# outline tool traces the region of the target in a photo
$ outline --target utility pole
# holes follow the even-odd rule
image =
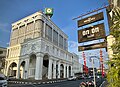
[[[94,87],[96,87],[96,80],[95,75],[95,71],[94,68],[95,70],[94,65],[94,59],[100,59],[96,56],[90,56],[90,62],[92,62],[93,71],[94,83]]]
[[[94,60],[95,59],[91,58],[92,62],[93,71],[94,81],[94,87],[96,87],[96,83],[95,76],[94,64]]]

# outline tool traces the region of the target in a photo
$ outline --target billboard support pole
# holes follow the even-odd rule
[[[87,74],[87,70],[86,63],[86,58],[84,52],[83,53],[84,64],[85,74]]]
[[[101,67],[102,73],[102,77],[104,77],[104,73],[103,70],[104,72],[103,67],[104,69],[103,65],[104,67],[103,63],[102,52],[101,48],[100,50],[100,57]]]

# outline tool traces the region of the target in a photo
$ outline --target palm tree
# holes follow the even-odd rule
[[[112,25],[110,34],[115,38],[115,42],[113,44],[111,48],[112,48],[113,52],[113,58],[112,59],[108,61],[109,68],[107,76],[108,81],[109,85],[109,87],[120,87],[120,8],[119,7],[115,7],[114,9],[113,7],[113,13],[112,22],[113,24]]]

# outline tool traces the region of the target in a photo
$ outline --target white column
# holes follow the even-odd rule
[[[53,24],[52,26],[52,43],[53,41]]]
[[[64,78],[66,78],[66,64],[64,64]]]
[[[43,69],[42,71],[43,67],[43,56],[41,56],[40,61],[40,67],[39,65],[40,69],[40,78],[42,81],[42,73]]]
[[[7,68],[5,72],[5,75],[8,76],[9,71],[9,67],[11,66],[7,66]]]
[[[16,78],[19,79],[20,77],[20,65],[18,61],[17,67]]]
[[[59,45],[59,30],[58,32],[58,47]]]
[[[63,50],[64,48],[64,36],[63,38]]]
[[[52,59],[49,58],[49,62],[48,71],[48,79],[52,79]]]
[[[8,75],[8,70],[9,66],[6,66],[8,67],[4,70],[4,73],[7,77]]]
[[[24,79],[27,79],[29,76],[29,58],[25,60],[25,68],[24,75]]]
[[[71,65],[71,75],[69,76],[73,76],[73,69]]]
[[[69,65],[67,65],[67,79],[69,76]]]
[[[40,55],[38,55],[36,60],[36,64],[35,75],[35,80],[42,80],[42,71],[43,61],[43,57]]]
[[[8,68],[9,68],[8,62],[5,62],[5,66],[4,73],[7,77],[8,73],[7,75],[8,72]]]
[[[58,78],[60,78],[60,60],[58,63]]]
[[[34,21],[33,24],[34,22],[33,27],[34,25],[33,29],[33,33],[32,36],[33,34],[32,38],[35,38],[35,23],[36,23],[34,19]]]
[[[25,67],[22,67],[21,76],[21,78],[24,78],[25,76]]]
[[[43,32],[43,37],[45,37],[45,30],[46,24],[44,20]]]
[[[7,63],[5,59],[5,66],[3,70],[3,74],[7,76],[6,74],[7,68]],[[7,53],[7,55],[8,55],[8,54]]]
[[[56,76],[56,61],[54,59],[53,71],[53,77],[55,80]]]

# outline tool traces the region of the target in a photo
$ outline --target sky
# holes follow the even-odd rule
[[[106,0],[0,0],[0,47],[7,47],[9,46],[10,36],[11,28],[11,24],[19,20],[36,12],[41,10],[44,11],[44,9],[48,7],[49,8],[53,8],[54,10],[53,16],[52,16],[51,20],[64,32],[68,35],[68,44],[69,50],[70,52],[74,52],[78,54],[81,58],[80,62],[82,62],[83,63],[81,55],[81,54],[82,53],[77,51],[78,45],[77,29],[78,30],[77,24],[77,20],[72,20],[72,19],[77,17],[81,15],[82,14],[84,14],[95,9],[100,8],[108,4],[108,1]],[[99,53],[99,49],[97,50],[89,51],[85,52],[87,58],[88,57],[91,52],[93,53],[97,53],[95,55]],[[103,49],[105,57],[106,57],[106,54],[104,49]]]

